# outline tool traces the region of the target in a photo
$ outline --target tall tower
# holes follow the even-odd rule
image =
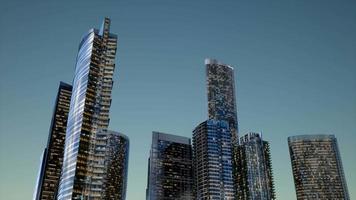
[[[211,119],[203,122],[194,129],[193,134],[193,152],[194,160],[193,164],[194,168],[196,200],[217,199],[234,200],[235,196],[232,169],[232,146],[231,135],[228,122]]]
[[[92,199],[92,193],[90,188],[93,187],[91,178],[95,169],[91,164],[95,156],[95,140],[98,129],[107,129],[109,124],[109,110],[111,103],[111,92],[113,85],[113,76],[115,65],[115,59],[117,44],[117,36],[110,32],[110,20],[106,17],[100,30],[92,29],[87,32],[80,43],[77,59],[73,84],[73,89],[67,125],[63,165],[58,194],[58,200],[81,199]]]
[[[157,132],[153,132],[152,137],[152,143],[149,160],[148,175],[148,182],[146,194],[146,200],[182,200],[193,199],[193,181],[192,158],[192,151],[190,139],[185,137],[163,133]]]
[[[40,167],[35,191],[33,200],[54,200],[56,196],[63,162],[63,156],[68,115],[72,91],[72,86],[63,82],[60,82],[55,103],[55,105],[51,123],[47,145],[43,153],[42,161]]]
[[[223,121],[228,123],[228,127],[230,134],[229,138],[231,143],[230,156],[232,156],[232,166],[230,169],[233,174],[234,184],[236,181],[237,173],[236,169],[237,163],[235,163],[236,159],[234,157],[237,150],[238,140],[238,124],[237,111],[235,89],[234,69],[229,65],[223,64],[218,61],[214,59],[205,59],[206,71],[207,92],[208,100],[208,118],[211,119]],[[234,191],[238,190],[235,187]]]
[[[240,142],[236,152],[237,164],[236,168],[237,176],[237,199],[240,200],[271,200],[275,199],[275,194],[273,181],[271,160],[270,153],[269,143],[263,140],[260,134],[251,132],[247,134],[240,138]]]
[[[299,136],[292,136],[288,138],[288,142],[296,191],[297,199],[300,200],[325,199],[342,200],[349,200],[349,196],[340,155],[338,148],[337,141],[334,135],[301,135]]]
[[[238,125],[237,112],[236,103],[234,71],[233,67],[221,63],[216,60],[212,59],[205,59],[206,71],[207,90],[208,102],[208,118],[210,119],[223,120],[228,122],[231,132],[233,142],[237,141]]]

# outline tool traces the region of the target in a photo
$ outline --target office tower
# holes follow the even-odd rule
[[[228,122],[231,132],[233,141],[237,140],[238,127],[237,112],[235,96],[235,89],[234,70],[231,66],[224,64],[220,63],[216,60],[212,59],[205,59],[206,70],[208,105],[208,118],[210,119],[223,120]]]
[[[208,115],[209,119],[222,120],[227,122],[229,126],[231,136],[231,152],[237,152],[238,138],[238,127],[237,108],[236,103],[234,71],[233,67],[221,63],[214,59],[205,59],[207,83],[208,109]],[[232,153],[232,170],[234,182],[236,187],[237,177],[237,171],[236,169],[237,163],[235,163],[236,159],[234,157],[237,153]],[[237,191],[237,187],[233,190]]]
[[[269,143],[263,140],[260,134],[251,132],[247,134],[240,138],[239,146],[237,148],[236,154],[237,184],[237,200],[271,200],[275,199],[275,194],[273,181],[271,161]]]
[[[192,151],[191,142],[189,138],[158,132],[153,132],[152,137],[152,143],[149,160],[148,171],[148,180],[146,194],[146,200],[188,200],[193,199],[193,181],[192,158]]]
[[[193,152],[194,162],[193,162],[195,181],[195,198],[198,200],[215,199],[234,200],[234,186],[232,174],[232,146],[231,135],[228,122],[224,121],[210,119],[201,123],[201,124],[197,126],[193,132]]]
[[[109,110],[111,103],[111,92],[113,85],[113,76],[115,65],[115,58],[117,42],[117,36],[110,32],[110,20],[106,17],[100,30],[92,29],[87,32],[80,43],[78,53],[73,84],[73,89],[68,118],[63,164],[58,193],[58,200],[81,199],[94,199],[91,188],[95,187],[91,180],[95,168],[91,165],[92,161],[95,157],[95,138],[98,129],[107,129],[109,124]]]
[[[63,161],[63,155],[68,115],[71,97],[72,90],[72,86],[63,82],[60,82],[55,103],[55,105],[51,123],[49,133],[49,135],[46,148],[44,150],[38,176],[35,190],[33,198],[35,200],[51,200],[55,199],[58,187]]]
[[[92,161],[94,166],[93,175],[91,178],[92,186],[94,186],[90,188],[92,194],[93,194],[91,199],[111,200],[114,199],[121,200],[125,200],[126,195],[127,179],[128,168],[129,148],[129,141],[128,137],[120,133],[112,131],[106,130],[98,130],[96,135],[95,148],[95,159]]]
[[[288,138],[288,142],[296,191],[297,199],[300,200],[324,199],[343,200],[349,200],[349,197],[346,182],[344,175],[341,159],[338,148],[337,141],[334,135],[301,135],[299,136],[293,136]]]

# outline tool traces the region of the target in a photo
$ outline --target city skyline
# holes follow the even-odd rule
[[[281,56],[280,61],[268,62],[268,72],[262,63],[251,58],[255,57],[267,61],[259,51],[252,53],[243,42],[235,47],[239,53],[236,58],[231,51],[204,51],[175,64],[171,59],[185,55],[182,51],[174,57],[170,51],[164,56],[157,54],[166,48],[173,50],[181,48],[176,42],[174,48],[151,46],[154,51],[145,56],[139,48],[134,55],[128,44],[135,44],[137,48],[140,42],[131,41],[138,35],[128,35],[129,31],[124,29],[125,25],[120,25],[121,20],[116,24],[122,27],[114,31],[126,37],[119,49],[122,53],[118,58],[120,68],[119,83],[114,86],[120,85],[113,101],[114,124],[111,121],[111,129],[122,131],[134,138],[134,163],[129,170],[128,199],[141,199],[142,194],[134,194],[135,186],[144,190],[139,180],[145,179],[145,175],[140,173],[142,158],[147,156],[147,136],[150,131],[159,129],[165,132],[180,133],[189,137],[194,126],[200,121],[205,120],[204,105],[205,96],[202,89],[204,84],[202,77],[204,67],[201,63],[204,58],[212,56],[237,66],[238,74],[238,91],[239,115],[242,129],[262,130],[267,133],[265,137],[271,144],[273,168],[278,168],[275,181],[277,197],[287,197],[288,191],[295,193],[291,183],[291,166],[282,166],[289,163],[285,153],[279,151],[286,150],[286,137],[293,135],[315,133],[334,133],[339,141],[341,155],[347,176],[347,182],[350,188],[354,183],[351,169],[355,166],[352,155],[354,124],[354,96],[355,82],[352,75],[356,73],[352,67],[355,60],[350,56],[354,49],[347,46],[354,43],[341,43],[345,49],[338,46],[337,50],[348,53],[342,55],[336,53],[330,62],[321,62],[321,55],[327,55],[330,49],[321,49],[321,43],[316,43],[312,46],[320,50],[319,56],[295,55],[309,59],[314,58],[311,63],[294,60],[289,63],[297,68],[289,67],[286,61],[292,58]],[[2,67],[9,66],[2,76],[1,85],[1,169],[4,180],[1,184],[1,195],[6,195],[8,191],[14,190],[14,185],[24,190],[24,194],[14,194],[13,199],[23,199],[33,187],[41,150],[48,134],[44,134],[48,127],[55,85],[58,79],[68,82],[73,71],[73,50],[67,46],[70,42],[59,42],[52,56],[42,58],[44,62],[39,62],[36,67],[33,61],[39,61],[38,52],[46,53],[49,49],[44,47],[49,38],[56,35],[52,33],[43,37],[44,42],[34,45],[41,48],[29,52],[27,58],[22,50],[32,41],[25,41],[19,49],[18,56],[28,59],[13,59],[13,65],[8,63],[10,59],[6,57],[5,48],[1,48]],[[81,33],[103,18],[96,17],[78,25],[74,22],[82,19],[65,20],[69,24],[74,23],[76,27],[71,40],[77,40]],[[220,44],[212,43],[208,44],[220,48],[225,46],[232,50],[227,41],[237,41],[233,37]],[[25,71],[16,70],[24,60],[28,62],[30,68],[21,68]],[[336,35],[349,35],[344,32],[338,32],[333,35],[322,36],[337,39]],[[32,80],[31,84],[25,84],[18,88],[21,79],[25,81]],[[19,171],[10,180],[8,174],[15,170]],[[187,52],[191,53],[198,49],[188,42],[187,46],[194,47]],[[243,58],[243,49],[251,53],[249,57]],[[131,126],[134,120],[140,123],[140,127]],[[7,48],[8,42],[2,38],[1,43]],[[26,130],[21,126],[15,126],[15,122],[26,125]],[[295,46],[295,53],[302,50],[301,46]],[[5,154],[9,149],[13,156],[9,157]],[[151,42],[145,39],[142,48]],[[270,55],[279,51],[275,49],[267,53]],[[3,141],[13,141],[12,147]],[[148,38],[154,39],[148,29]],[[184,82],[179,82],[177,77],[183,78]],[[30,39],[38,36],[28,34]],[[326,47],[332,47],[331,43],[326,43]],[[15,76],[11,75],[16,71],[20,72]],[[16,90],[6,90],[10,86]],[[15,30],[6,30],[2,33],[10,32]],[[65,31],[58,35],[69,34]],[[128,56],[130,51],[131,51],[131,61]],[[27,148],[25,153],[21,147]],[[354,191],[350,191],[351,199]],[[26,137],[20,137],[24,132]],[[22,163],[27,163],[25,169]],[[58,15],[55,13],[48,18]],[[280,67],[273,66],[272,62]],[[13,48],[6,50],[12,52]],[[141,57],[144,59],[134,60]],[[277,46],[282,44],[277,42]]]

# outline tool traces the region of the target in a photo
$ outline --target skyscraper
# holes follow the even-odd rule
[[[231,170],[233,174],[234,185],[236,186],[237,177],[237,173],[236,169],[237,163],[235,163],[236,159],[234,157],[236,154],[238,142],[238,127],[237,108],[236,103],[234,71],[233,67],[223,64],[218,61],[214,59],[205,59],[206,71],[207,90],[208,102],[208,119],[221,120],[227,122],[230,134],[231,145],[232,165]],[[233,190],[237,192],[237,187]]]
[[[51,200],[55,199],[58,187],[63,161],[63,157],[65,138],[69,108],[70,104],[72,90],[72,86],[63,82],[60,82],[55,103],[55,105],[51,123],[47,145],[44,151],[36,185],[35,193],[33,199],[38,200]]]
[[[349,200],[349,197],[346,182],[344,175],[341,159],[338,148],[337,141],[334,135],[301,135],[299,136],[292,136],[288,138],[288,142],[295,185],[297,198],[299,200],[325,199],[342,200]]]
[[[211,119],[203,122],[194,129],[193,134],[193,152],[194,160],[193,164],[194,168],[195,184],[195,195],[197,200],[216,199],[233,200],[235,196],[232,169],[232,146],[231,135],[228,122]]]
[[[231,66],[221,63],[216,60],[212,59],[205,59],[206,71],[207,90],[208,102],[208,118],[210,119],[223,120],[228,122],[231,132],[233,141],[237,140],[238,126],[237,111],[235,95],[235,87],[234,70]]]
[[[273,182],[272,170],[270,152],[269,143],[263,140],[259,133],[251,133],[247,134],[240,138],[239,145],[236,152],[236,159],[237,167],[236,165],[237,181],[237,200],[270,200],[275,199],[274,185]]]
[[[149,160],[148,171],[148,179],[146,195],[146,200],[188,200],[193,199],[193,182],[192,159],[192,151],[191,142],[189,138],[158,132],[153,132],[152,137],[152,143]]]
[[[111,92],[113,85],[113,76],[115,65],[115,59],[117,44],[117,36],[110,32],[110,20],[106,17],[100,30],[92,29],[87,32],[80,43],[75,70],[75,76],[73,82],[73,89],[68,118],[64,155],[64,159],[58,194],[58,200],[73,199],[94,199],[91,188],[95,187],[91,179],[94,173],[95,168],[92,164],[95,157],[95,140],[98,129],[107,129],[109,124],[109,110],[111,103]]]
[[[95,148],[95,159],[92,160],[93,164],[93,176],[91,177],[92,187],[89,189],[92,194],[92,199],[109,200],[125,200],[126,195],[127,179],[128,168],[129,150],[129,141],[128,137],[120,133],[112,131],[106,130],[98,130],[96,135]]]

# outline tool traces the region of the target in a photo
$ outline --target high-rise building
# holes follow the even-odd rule
[[[236,165],[237,181],[237,200],[271,200],[275,199],[275,195],[272,172],[271,160],[269,144],[268,142],[263,140],[260,134],[251,132],[247,134],[240,138],[239,146],[237,147],[236,156],[235,155],[237,166]]]
[[[69,108],[70,104],[72,90],[72,86],[63,82],[60,82],[55,103],[55,105],[51,123],[49,133],[49,135],[46,148],[44,150],[38,176],[35,190],[33,198],[35,200],[54,200],[56,196],[59,181],[63,162],[63,157],[65,138]]]
[[[188,138],[180,136],[157,132],[153,132],[152,137],[152,143],[149,160],[148,171],[148,180],[146,194],[146,200],[188,200],[193,199],[193,181],[192,158],[192,153],[191,140]]]
[[[92,160],[93,164],[93,174],[91,177],[92,187],[89,189],[93,197],[89,199],[114,200],[125,200],[126,195],[127,179],[128,168],[129,150],[129,141],[128,137],[120,133],[112,131],[106,130],[98,130],[96,135],[95,148],[95,159]]]
[[[193,162],[195,181],[195,198],[199,200],[216,199],[233,200],[235,199],[235,193],[232,170],[232,146],[231,133],[229,127],[229,123],[225,121],[211,119],[203,122],[194,129],[193,134],[193,152],[194,162]]]
[[[349,197],[341,159],[338,148],[337,141],[334,135],[301,135],[299,136],[292,136],[288,138],[288,142],[294,179],[297,198],[299,200],[329,199],[338,200],[349,200]]]
[[[206,71],[207,92],[208,100],[208,118],[210,119],[226,121],[229,127],[230,137],[232,145],[231,146],[231,152],[236,152],[238,144],[238,124],[237,111],[235,90],[235,86],[234,69],[229,65],[223,64],[218,61],[214,59],[205,59]],[[232,164],[233,181],[236,188],[237,177],[237,173],[236,166],[239,164],[234,162],[238,159],[234,158],[237,153],[232,153],[233,158],[232,159],[233,163]],[[236,191],[239,189],[235,188],[234,190]]]
[[[237,112],[235,92],[235,87],[234,70],[231,66],[221,63],[214,59],[205,59],[206,71],[207,90],[208,102],[208,118],[210,119],[223,120],[228,122],[231,132],[233,141],[237,140],[238,126]]]
[[[87,32],[80,43],[77,59],[73,84],[73,89],[68,118],[64,155],[63,167],[57,196],[59,200],[80,199],[95,199],[95,194],[92,193],[92,189],[95,185],[92,180],[95,168],[92,164],[95,159],[95,140],[98,129],[107,129],[109,124],[109,110],[111,103],[111,92],[113,85],[113,76],[115,65],[115,59],[117,44],[117,36],[110,32],[110,20],[106,17],[101,28],[102,29],[92,29]]]

